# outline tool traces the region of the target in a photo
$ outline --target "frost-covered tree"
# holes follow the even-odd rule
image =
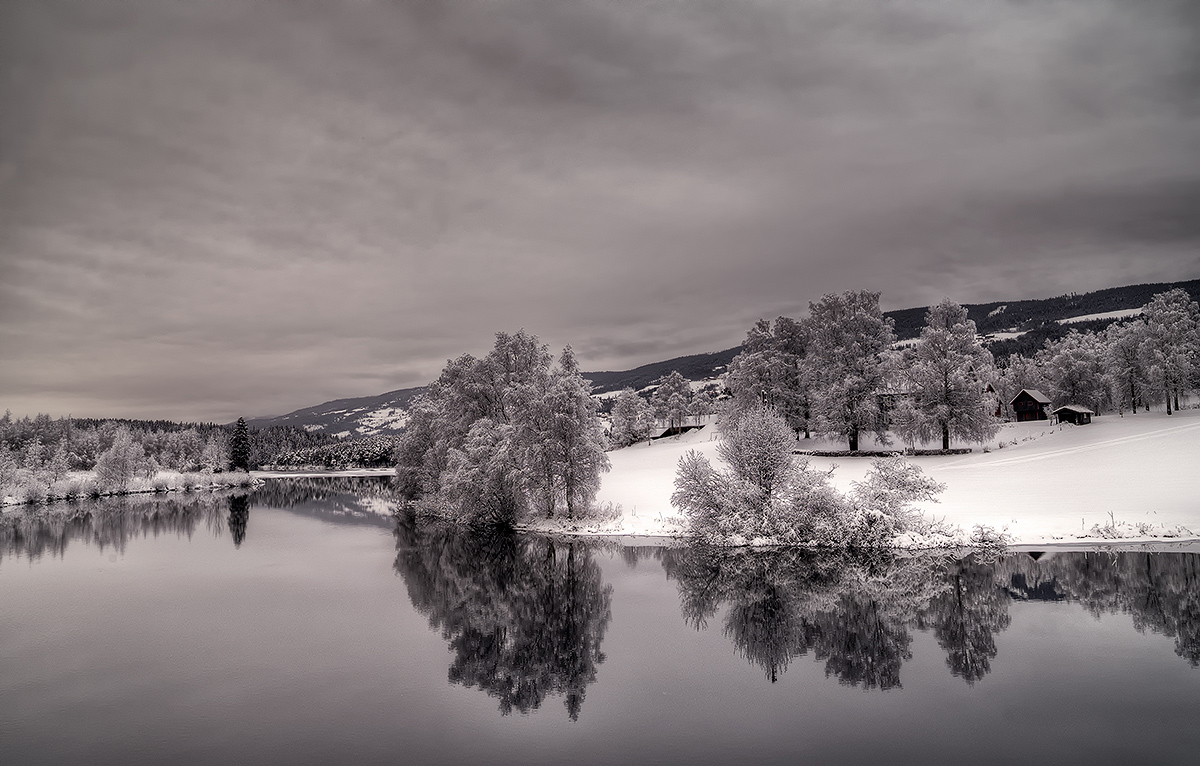
[[[677,370],[660,378],[655,382],[657,386],[651,397],[651,402],[654,408],[656,417],[666,421],[669,428],[673,429],[682,426],[689,412],[691,396],[690,384]]]
[[[60,480],[66,477],[70,468],[69,460],[65,441],[60,441],[55,450],[51,458],[47,463],[45,467],[48,480],[52,483]]]
[[[762,406],[771,407],[784,417],[790,428],[809,437],[812,377],[807,361],[808,347],[808,326],[806,322],[779,316],[772,325],[762,318],[751,328],[742,344],[742,351],[729,363],[725,382],[733,397],[726,417],[735,419],[743,412]]]
[[[597,412],[597,403],[590,395],[590,385],[582,376],[572,348],[568,345],[564,350],[552,375],[548,397],[548,406],[552,419],[550,431],[551,442],[555,451],[555,473],[559,478],[569,518],[574,518],[577,511],[588,510],[599,488],[601,474],[609,470],[609,462],[605,452],[605,438]]]
[[[1106,328],[1102,340],[1103,363],[1105,380],[1108,386],[1110,399],[1119,412],[1130,409],[1137,414],[1139,402],[1145,402],[1149,381],[1141,350],[1145,339],[1146,328],[1143,320],[1139,319],[1128,323],[1115,323]]]
[[[148,464],[143,446],[132,438],[130,431],[127,427],[121,426],[116,431],[112,446],[98,458],[95,468],[99,485],[107,491],[121,492],[127,489],[130,481],[137,475],[146,471]]]
[[[533,507],[550,517],[561,503],[573,517],[589,505],[599,484],[599,472],[607,468],[603,436],[594,401],[569,348],[555,370],[547,347],[523,331],[513,335],[498,332],[493,350],[481,360],[467,355],[448,363],[437,380],[411,405],[409,423],[397,451],[398,490],[408,501],[421,501],[422,508],[466,521],[508,524]]]
[[[996,434],[997,428],[990,399],[984,392],[993,375],[992,355],[977,342],[975,323],[969,319],[965,308],[951,300],[945,300],[927,310],[926,324],[916,345],[904,357],[904,372],[912,397],[912,408],[901,421],[907,439],[924,441],[940,435],[943,450],[949,449],[951,438],[982,443]]]
[[[886,355],[894,340],[892,320],[883,316],[879,304],[879,292],[852,291],[837,295],[827,295],[815,304],[810,304],[809,348],[815,380],[813,412],[822,431],[847,437],[850,450],[857,450],[860,432],[876,432],[881,440],[887,438],[877,395],[887,373]]]
[[[626,388],[620,392],[615,401],[611,415],[611,438],[614,445],[620,447],[628,446],[646,438],[651,434],[654,426],[655,418],[652,408],[648,402],[631,389]]]
[[[1144,362],[1149,369],[1152,385],[1166,402],[1167,413],[1171,414],[1173,401],[1175,409],[1179,409],[1179,394],[1194,385],[1200,363],[1200,306],[1180,287],[1155,295],[1143,310],[1146,326],[1145,339],[1142,346]]]
[[[1097,336],[1092,333],[1072,332],[1060,340],[1048,343],[1044,349],[1038,353],[1037,358],[1046,377],[1049,389],[1046,393],[1060,406],[1066,404],[1083,404],[1101,413],[1107,402],[1108,387],[1104,372],[1104,349]]]
[[[211,473],[225,471],[229,463],[229,450],[222,433],[216,432],[209,436],[200,457],[200,463],[204,471]]]
[[[510,525],[516,522],[527,510],[526,476],[519,459],[513,426],[496,422],[487,417],[473,423],[461,448],[450,448],[447,458],[447,468],[440,479],[444,489],[444,499],[453,504],[454,516],[470,524]]]

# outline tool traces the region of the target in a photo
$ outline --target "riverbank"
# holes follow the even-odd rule
[[[209,491],[251,487],[261,483],[260,479],[247,472],[226,472],[218,473],[159,471],[152,477],[134,477],[120,489],[103,488],[94,471],[72,471],[64,478],[49,484],[26,482],[16,488],[6,488],[0,494],[0,507],[7,508],[39,505],[79,499],[155,493]]]

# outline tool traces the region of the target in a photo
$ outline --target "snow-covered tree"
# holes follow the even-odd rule
[[[548,349],[535,337],[522,331],[514,335],[498,332],[493,350],[481,360],[467,355],[448,363],[437,380],[411,405],[409,424],[397,450],[399,491],[409,502],[425,498],[421,507],[470,522],[510,523],[532,507],[551,517],[561,502],[572,517],[589,507],[599,485],[599,473],[607,469],[604,438],[590,388],[579,372],[573,353],[567,349],[555,370]]]
[[[1049,384],[1047,393],[1057,405],[1072,404],[1083,404],[1101,413],[1107,403],[1108,387],[1104,372],[1104,349],[1099,339],[1092,333],[1072,332],[1060,340],[1049,342],[1037,356]]]
[[[945,300],[927,310],[926,324],[916,345],[905,356],[904,372],[912,398],[912,410],[904,420],[904,435],[911,440],[926,440],[940,435],[943,450],[949,449],[951,438],[982,443],[995,434],[998,428],[985,389],[993,377],[992,355],[977,342],[975,323],[969,319],[965,308],[951,300]]]
[[[626,388],[620,392],[615,401],[611,415],[611,438],[614,445],[620,447],[628,446],[646,438],[651,434],[655,423],[653,409],[647,401],[631,389]]]
[[[1179,409],[1179,393],[1194,384],[1197,368],[1200,364],[1200,306],[1180,287],[1155,295],[1143,310],[1146,326],[1146,336],[1143,346],[1143,355],[1155,388],[1166,402],[1167,412],[1171,414],[1173,401],[1175,409]]]
[[[882,439],[886,438],[877,394],[888,371],[885,357],[894,340],[892,320],[883,316],[879,304],[879,292],[852,291],[837,295],[827,295],[815,304],[810,304],[809,348],[815,380],[813,413],[823,431],[848,437],[849,449],[857,451],[860,432],[873,431]]]
[[[148,466],[143,446],[133,439],[128,427],[122,426],[117,429],[112,446],[98,458],[95,468],[99,485],[106,490],[119,492],[124,491],[135,476],[146,471]]]
[[[555,472],[559,478],[569,518],[574,518],[577,510],[585,510],[589,508],[599,488],[601,474],[609,470],[609,462],[605,452],[605,439],[597,412],[597,405],[590,395],[590,385],[582,376],[572,349],[568,344],[560,357],[558,366],[552,374],[548,400],[552,421],[550,436],[555,452]]]
[[[514,426],[498,423],[488,418],[482,418],[473,423],[461,448],[451,448],[448,453],[446,470],[440,478],[445,499],[453,504],[454,516],[469,524],[512,525],[525,513],[528,503],[525,484],[526,475],[516,452],[517,443],[513,436]]]
[[[1120,413],[1129,408],[1137,414],[1139,402],[1146,402],[1149,379],[1141,350],[1146,338],[1146,325],[1142,319],[1126,323],[1115,323],[1106,328],[1103,338],[1103,363],[1111,400]]]
[[[207,439],[199,461],[204,471],[214,473],[226,470],[229,463],[229,450],[223,435],[219,433],[214,433]]]
[[[65,478],[70,468],[68,455],[65,440],[59,442],[51,458],[47,463],[45,468],[49,482],[54,482]]]
[[[669,428],[673,429],[682,426],[689,413],[691,397],[690,383],[677,370],[670,373],[660,378],[655,382],[657,386],[651,397],[651,402],[654,408],[656,417],[666,421]]]
[[[807,363],[808,331],[806,322],[779,316],[772,325],[762,318],[751,328],[742,344],[742,350],[729,364],[726,376],[726,384],[733,396],[727,416],[735,420],[740,413],[766,405],[777,411],[797,433],[808,436],[811,411],[811,391],[812,377]]]

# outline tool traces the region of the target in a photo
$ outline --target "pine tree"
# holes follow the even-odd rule
[[[912,398],[912,409],[907,411],[901,430],[911,441],[924,441],[940,435],[943,450],[949,449],[951,437],[981,442],[993,436],[997,429],[985,389],[992,375],[993,364],[991,354],[977,342],[975,322],[968,319],[966,309],[953,301],[945,300],[929,309],[926,315],[926,325],[917,344],[905,358],[905,374]]]
[[[232,470],[250,471],[250,443],[247,425],[243,417],[239,417],[236,423],[234,431],[230,440],[229,455],[230,465]]]

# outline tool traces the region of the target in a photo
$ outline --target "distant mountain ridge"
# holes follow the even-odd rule
[[[1141,308],[1156,294],[1178,286],[1200,302],[1200,279],[1181,282],[1140,284],[1046,298],[964,305],[981,334],[1022,332],[1028,336],[994,341],[988,345],[998,357],[1014,353],[1027,353],[1048,339],[1065,334],[1068,330],[1059,322],[1076,317]],[[408,404],[424,387],[395,390],[375,396],[339,399],[297,410],[282,416],[250,419],[248,425],[259,428],[274,425],[293,425],[335,436],[354,439],[374,434],[399,433],[406,422]],[[740,350],[740,345],[725,350],[681,356],[623,371],[583,372],[597,395],[625,388],[641,389],[674,369],[693,382],[718,376]],[[909,340],[919,336],[928,306],[884,312],[894,320],[897,340]],[[1099,329],[1117,319],[1103,318],[1070,326],[1075,329]]]

